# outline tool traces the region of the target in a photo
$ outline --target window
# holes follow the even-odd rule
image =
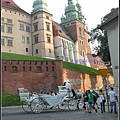
[[[83,58],[85,55],[83,51],[83,53]]]
[[[26,52],[28,52],[28,48],[26,48]]]
[[[52,71],[54,71],[54,67],[52,67]]]
[[[47,42],[50,43],[51,42],[50,37],[51,36],[47,36]]]
[[[36,70],[36,72],[42,72],[42,68],[41,67],[37,67]]]
[[[80,36],[82,36],[82,29],[80,27],[79,30]]]
[[[25,36],[22,36],[22,43],[25,43]]]
[[[34,31],[38,31],[38,24],[34,24]]]
[[[29,37],[26,37],[26,41],[27,39],[26,43],[29,44],[30,44],[30,42]]]
[[[80,51],[80,55],[82,56],[82,51]]]
[[[10,2],[8,1],[5,2],[7,3],[5,4],[10,5]]]
[[[82,44],[83,46],[84,42],[83,40],[82,40],[80,40],[80,44]]]
[[[4,32],[4,25],[1,25],[1,32]]]
[[[50,30],[50,23],[46,23],[46,27],[49,32]]]
[[[24,30],[24,24],[20,24],[20,30]]]
[[[2,17],[1,21],[4,22],[4,18]]]
[[[26,26],[26,31],[29,32],[30,32],[30,27],[28,26]]]
[[[12,40],[9,40],[8,38],[8,46],[12,46]]]
[[[38,54],[38,49],[36,49],[36,54]]]
[[[48,71],[48,67],[46,67],[46,71]]]
[[[8,26],[7,28],[7,32],[10,33],[12,33],[12,26]]]
[[[34,20],[38,19],[37,18],[37,16],[34,16]]]
[[[2,38],[1,41],[1,45],[4,45],[4,38]]]
[[[49,16],[46,16],[46,19],[49,19]]]
[[[34,42],[35,44],[38,43],[38,36],[35,36],[34,38]]]
[[[12,23],[12,19],[7,19],[7,23]]]
[[[13,66],[12,68],[12,72],[17,72],[18,71],[16,66]]]
[[[49,53],[51,53],[51,49],[49,49]]]

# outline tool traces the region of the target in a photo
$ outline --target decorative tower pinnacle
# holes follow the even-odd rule
[[[47,0],[35,0],[33,3],[33,8],[34,8],[32,12],[32,14],[33,14],[39,11],[44,11],[49,12],[47,8],[48,6],[47,2],[45,1]]]

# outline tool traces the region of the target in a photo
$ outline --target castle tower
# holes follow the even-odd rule
[[[86,19],[85,18],[82,14],[82,9],[79,3],[77,1],[76,5],[74,4],[72,0],[68,0],[68,4],[65,9],[65,15],[62,15],[61,20],[61,25],[65,26],[68,31],[68,32],[71,36],[73,39],[75,44],[75,48],[74,55],[76,61],[80,61],[81,58],[83,60],[87,58],[87,53],[91,53],[90,50],[90,46],[88,42],[89,37],[89,33],[85,26],[86,26],[85,23]]]
[[[33,11],[31,12],[32,18],[32,36],[33,42],[32,40],[33,44],[33,56],[36,56],[48,58],[54,58],[54,50],[53,41],[52,24],[52,15],[48,9],[47,8],[48,6],[46,0],[35,0],[33,3]]]

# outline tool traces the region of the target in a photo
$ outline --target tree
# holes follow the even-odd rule
[[[92,44],[94,44],[96,40],[98,42],[98,46],[96,46],[92,49],[94,50],[96,54],[93,54],[94,56],[97,55],[95,56],[100,56],[101,58],[105,63],[106,64],[110,63],[109,64],[110,67],[111,65],[111,61],[109,49],[108,40],[107,35],[107,31],[105,30],[100,29],[98,26],[97,27],[91,30],[91,35],[90,33],[91,39],[88,41],[91,41]],[[110,13],[106,14],[103,18],[101,22],[102,23],[108,19],[114,12],[116,9],[117,8],[112,8]]]

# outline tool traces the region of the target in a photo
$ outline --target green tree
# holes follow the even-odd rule
[[[111,62],[109,48],[107,35],[107,31],[105,30],[100,29],[99,26],[99,24],[97,27],[91,30],[91,35],[90,33],[91,39],[88,41],[91,41],[92,44],[94,44],[96,40],[98,42],[98,46],[96,46],[92,49],[95,51],[95,55],[94,53],[93,56],[97,55],[95,56],[100,56],[103,61],[107,64],[108,64],[108,62],[111,67]],[[103,18],[101,22],[102,23],[108,19],[114,12],[116,9],[117,8],[112,8],[110,12],[111,13],[106,14]]]

